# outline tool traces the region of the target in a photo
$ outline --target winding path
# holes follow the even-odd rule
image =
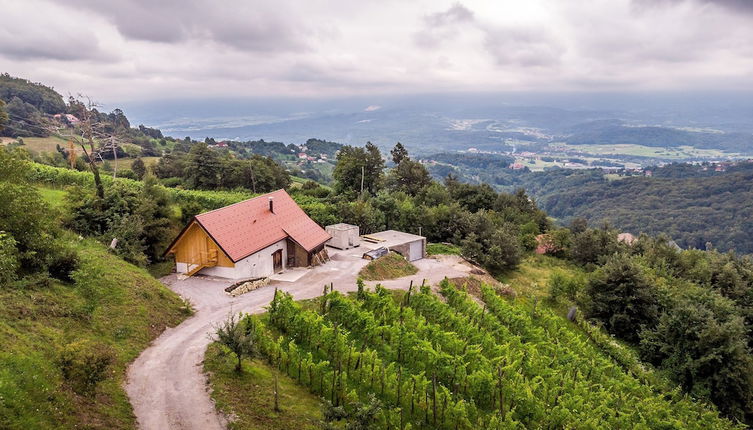
[[[228,297],[223,290],[231,281],[214,278],[194,277],[179,281],[174,275],[161,279],[165,284],[193,304],[196,312],[193,316],[174,328],[167,329],[128,367],[126,387],[140,430],[191,429],[212,430],[225,428],[227,423],[224,417],[217,412],[209,395],[208,387],[202,364],[213,327],[227,318],[229,314],[240,312],[259,312],[271,301],[275,288],[289,292],[297,299],[313,298],[321,294],[324,284],[332,283],[337,291],[351,291],[356,289],[356,274],[367,262],[360,258],[360,250],[331,251],[332,261],[310,270],[296,282],[275,282],[271,285],[235,298]],[[415,275],[395,280],[380,282],[388,288],[407,288],[411,280],[419,284],[425,279],[433,285],[446,277],[466,276],[471,268],[456,257],[445,256],[440,259],[429,258],[415,262],[420,271]]]

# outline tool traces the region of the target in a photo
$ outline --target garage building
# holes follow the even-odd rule
[[[426,238],[422,236],[412,234],[393,230],[389,230],[381,232],[361,236],[361,246],[370,249],[376,249],[382,247],[386,248],[391,251],[397,252],[409,261],[415,261],[424,258],[426,254]]]

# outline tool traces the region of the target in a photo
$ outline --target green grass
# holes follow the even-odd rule
[[[427,255],[460,255],[461,249],[455,245],[443,243],[429,243],[426,248]]]
[[[525,297],[531,297],[544,298],[549,294],[548,287],[550,278],[556,273],[573,274],[580,272],[581,270],[572,264],[564,260],[549,256],[543,255],[531,254],[522,261],[518,268],[504,275],[497,278],[501,282],[509,284],[516,293]]]
[[[419,271],[416,267],[399,254],[391,252],[386,255],[370,262],[359,272],[359,277],[368,281],[373,281],[394,279],[415,274]]]
[[[191,312],[177,296],[143,270],[129,264],[107,252],[105,247],[91,240],[78,241],[70,235],[81,261],[77,283],[72,285],[54,281],[46,285],[20,287],[4,286],[0,292],[0,428],[15,429],[106,428],[116,429],[136,427],[135,418],[123,387],[127,365],[167,327],[177,325]],[[97,387],[93,395],[76,394],[64,379],[58,365],[59,349],[66,345],[81,340],[89,340],[112,350],[114,360],[107,370],[106,377]]]
[[[48,137],[25,137],[21,138],[24,144],[24,148],[37,152],[56,152],[56,145],[59,145],[63,148],[68,148],[68,141],[54,136]],[[15,139],[3,138],[2,142],[6,144],[18,141]],[[76,152],[81,153],[81,149],[76,145]]]
[[[296,384],[293,379],[278,371],[261,360],[244,360],[241,373],[235,372],[236,357],[217,343],[209,345],[204,362],[204,370],[208,375],[212,390],[212,396],[218,409],[226,415],[233,418],[228,428],[234,429],[263,430],[311,430],[323,428],[322,401],[302,386]],[[274,412],[273,388],[275,372],[278,376],[278,384],[280,412]]]
[[[40,194],[43,200],[49,204],[52,208],[58,208],[62,206],[64,202],[64,198],[66,194],[65,190],[50,188],[38,186],[37,189]]]

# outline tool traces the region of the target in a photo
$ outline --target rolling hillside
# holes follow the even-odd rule
[[[107,252],[104,247],[90,240],[84,240],[74,245],[82,263],[70,284],[55,280],[22,289],[4,286],[0,291],[0,342],[3,346],[0,356],[0,428],[14,429],[107,428],[113,429],[134,428],[135,422],[128,399],[123,389],[126,366],[167,327],[180,323],[191,311],[178,297],[146,272]],[[64,372],[79,365],[88,370],[98,360],[107,362],[102,379],[92,391],[79,386],[77,378],[65,378]],[[64,365],[66,354],[74,354],[74,364]],[[75,242],[75,236],[70,235],[70,241]]]
[[[749,240],[753,232],[753,226],[749,221],[753,216],[753,190],[750,185],[753,178],[753,163],[744,163],[724,173],[706,177],[632,177],[611,181],[604,179],[602,175],[564,174],[556,182],[553,177],[533,191],[543,209],[566,224],[575,217],[585,217],[593,227],[607,222],[620,229],[631,233],[666,234],[683,248],[705,249],[708,241],[715,248],[723,251],[735,250],[741,253],[753,253],[753,243]]]

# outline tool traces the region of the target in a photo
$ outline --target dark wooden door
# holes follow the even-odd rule
[[[273,260],[273,270],[275,273],[279,273],[283,270],[282,259],[282,250],[277,250],[272,254]]]

